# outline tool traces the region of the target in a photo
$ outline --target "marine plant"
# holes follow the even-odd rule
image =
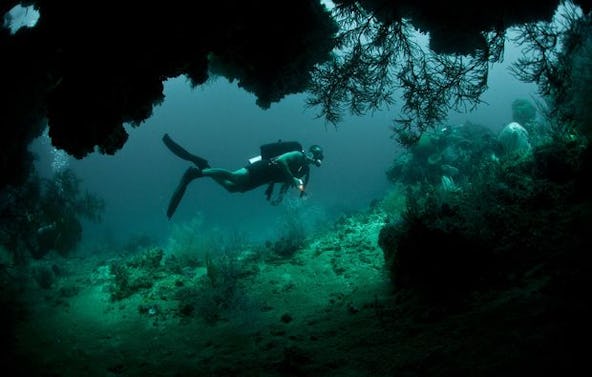
[[[63,255],[70,253],[80,241],[82,236],[82,228],[81,219],[85,218],[95,222],[100,222],[104,206],[104,201],[95,195],[81,190],[81,181],[70,168],[55,173],[51,179],[44,180],[44,185],[38,205],[40,226],[37,230],[38,236],[38,248],[33,256],[40,256],[50,250],[54,250]]]
[[[117,260],[110,263],[109,268],[111,279],[108,287],[111,298],[114,301],[121,300],[141,291],[152,287],[155,280],[155,275],[161,270],[161,263],[164,253],[162,249],[158,248],[153,248],[132,256],[125,260]]]
[[[96,195],[87,191],[83,192],[81,186],[81,181],[70,168],[55,172],[51,178],[41,178],[36,173],[31,175],[24,185],[14,186],[2,190],[2,221],[0,225],[0,243],[4,244],[6,248],[12,251],[19,262],[24,262],[28,255],[38,258],[44,257],[51,249],[65,256],[75,249],[82,237],[82,226],[81,219],[85,218],[91,221],[100,222],[104,206],[104,201]]]
[[[238,310],[243,315],[250,310],[250,300],[247,287],[244,283],[244,279],[255,272],[253,269],[249,268],[247,261],[241,257],[241,249],[228,250],[217,249],[207,254],[205,259],[206,273],[201,277],[192,294],[184,300],[184,306],[189,305],[196,314],[207,323],[212,324],[224,319],[228,316],[237,314]]]
[[[203,225],[204,221],[203,215],[197,213],[191,220],[181,223],[175,223],[172,228],[168,241],[166,250],[168,259],[174,258],[181,266],[200,264],[204,262],[206,255],[211,244],[211,237],[207,236]]]

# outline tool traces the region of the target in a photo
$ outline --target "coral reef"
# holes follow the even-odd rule
[[[386,173],[388,179],[394,183],[398,182],[407,185],[425,182],[436,185],[442,183],[442,176],[451,177],[457,184],[461,184],[469,179],[472,174],[480,168],[480,164],[484,163],[493,156],[500,153],[500,145],[491,129],[482,125],[466,122],[458,126],[448,126],[441,129],[423,134],[416,144],[403,150],[399,153]]]
[[[551,268],[554,258],[559,256],[568,258],[581,252],[587,236],[579,233],[581,217],[572,215],[583,205],[580,193],[590,161],[586,158],[589,147],[584,143],[567,142],[535,146],[531,158],[514,157],[479,165],[480,171],[471,175],[470,185],[462,185],[463,190],[443,198],[442,193],[429,184],[419,185],[407,191],[407,209],[400,220],[389,224],[382,229],[379,240],[395,286],[401,289],[411,288],[429,296],[449,299],[451,295],[462,295],[479,287],[506,284],[509,276],[522,276],[537,262]],[[585,209],[581,216],[590,216]]]
[[[522,125],[516,122],[511,122],[502,129],[498,135],[498,139],[502,148],[502,153],[506,155],[506,157],[510,157],[514,156],[519,158],[530,154],[532,150],[529,139],[529,133]]]

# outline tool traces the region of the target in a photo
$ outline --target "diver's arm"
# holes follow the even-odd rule
[[[294,186],[299,186],[302,182],[299,178],[294,177],[294,176],[290,170],[289,165],[290,161],[300,160],[304,159],[303,152],[295,151],[293,152],[289,152],[281,155],[275,159],[281,168],[286,178],[286,182]]]
[[[305,187],[306,187],[309,181],[310,177],[310,170],[309,166],[306,166],[305,168],[306,170],[303,179],[303,183]]]
[[[306,171],[302,180],[303,181],[302,188],[300,193],[300,197],[302,197],[307,194],[306,193],[305,190],[309,181],[310,175],[310,170],[308,166],[306,166]]]

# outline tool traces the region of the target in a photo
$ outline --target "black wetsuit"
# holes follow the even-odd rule
[[[248,191],[259,186],[270,183],[279,183],[288,181],[281,165],[278,163],[268,159],[264,159],[255,162],[244,167],[249,171],[249,182],[244,186],[242,191]],[[309,165],[296,163],[289,163],[289,167],[290,171],[294,177],[301,178],[307,174]]]

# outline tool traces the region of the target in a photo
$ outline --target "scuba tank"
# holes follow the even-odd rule
[[[286,141],[278,140],[277,142],[264,144],[260,146],[260,155],[254,157],[249,159],[249,163],[253,163],[262,159],[268,159],[268,160],[288,152],[295,151],[302,151],[303,149],[301,143],[294,141]]]

